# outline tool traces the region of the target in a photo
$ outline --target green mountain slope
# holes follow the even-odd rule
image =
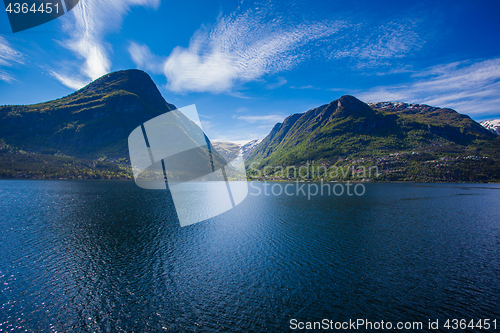
[[[71,95],[49,102],[32,105],[0,106],[0,178],[35,178],[132,179],[132,172],[129,158],[128,139],[131,132],[144,122],[177,108],[165,101],[147,73],[137,70],[128,70],[107,74]],[[216,167],[227,164],[218,152],[213,149],[210,157],[207,149],[201,148],[197,150],[191,150],[183,155],[165,162],[168,167],[167,175],[173,179],[193,177],[198,174],[204,174],[206,165],[211,162]],[[207,138],[193,127],[194,123],[183,115],[177,115],[172,122],[164,125],[175,133],[185,134],[185,138],[202,142]],[[192,167],[187,169],[175,161],[189,158],[197,160]],[[228,167],[228,176],[236,177],[235,171]]]
[[[127,139],[131,131],[143,122],[176,108],[164,100],[151,78],[144,72],[137,70],[129,70],[111,73],[104,76],[78,91],[61,99],[33,105],[12,105],[0,107],[0,177],[69,178],[130,178],[131,174],[129,165]]]
[[[339,99],[301,114],[294,114],[285,119],[283,123],[276,124],[270,133],[256,148],[246,161],[248,165],[254,163],[251,171],[260,170],[267,166],[275,169],[282,166],[298,166],[308,164],[326,167],[365,167],[376,166],[379,170],[379,176],[370,178],[381,180],[448,181],[480,181],[500,179],[500,170],[495,164],[500,155],[500,138],[484,128],[469,117],[458,113],[454,110],[431,107],[426,105],[395,103],[378,103],[369,105],[351,96],[344,96]],[[440,160],[445,167],[437,170],[430,161]],[[460,159],[468,156],[473,163],[464,162]],[[356,178],[352,174],[346,178]],[[278,177],[276,173],[270,177]],[[325,174],[320,177],[328,178]]]
[[[100,157],[111,158],[122,158],[127,156],[127,138],[129,133],[140,124],[156,116],[171,110],[172,106],[166,103],[154,83],[146,73],[136,70],[130,70],[111,73],[95,81],[78,91],[68,96],[49,102],[25,106],[6,106],[0,107],[0,136],[7,145],[36,153],[62,154],[74,157],[95,159]]]

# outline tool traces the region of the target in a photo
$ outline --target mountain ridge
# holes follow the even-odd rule
[[[148,74],[139,70],[125,70],[107,74],[69,95],[47,102],[28,105],[12,105],[0,106],[0,177],[15,178],[111,178],[130,179],[132,175],[128,155],[128,135],[138,126],[148,120],[176,108],[171,104],[167,103]]]
[[[352,96],[346,95],[300,114],[292,114],[281,123],[277,123],[264,139],[250,142],[244,149],[244,156],[249,164],[256,162],[262,167],[270,165],[299,165],[309,162],[325,165],[354,165],[355,161],[363,161],[366,166],[381,165],[385,170],[380,180],[443,181],[481,181],[500,180],[500,171],[497,167],[500,156],[500,137],[474,121],[468,116],[462,115],[451,109],[396,102],[384,102],[367,104]],[[12,105],[0,106],[0,178],[109,178],[130,179],[132,175],[129,162],[127,139],[131,131],[146,121],[176,108],[165,100],[148,74],[139,70],[127,70],[107,74],[72,94],[52,101],[29,105]],[[440,171],[438,176],[428,176],[430,166],[437,170],[433,163],[437,160],[451,161],[441,165],[452,165],[451,169]],[[227,155],[234,154],[239,148],[228,143],[219,143],[221,151]],[[396,159],[388,156],[405,156],[413,155]],[[463,162],[463,158],[474,162]]]
[[[4,141],[7,145],[35,153],[63,154],[71,157],[97,159],[97,158],[112,159],[127,158],[128,153],[127,142],[127,135],[141,123],[175,108],[164,100],[151,78],[144,72],[137,70],[129,70],[110,73],[100,78],[81,89],[67,96],[48,102],[29,105],[11,106],[0,107],[0,132]]]
[[[299,166],[313,161],[324,166],[345,165],[347,160],[364,160],[368,166],[377,164],[377,158],[391,154],[412,153],[429,155],[423,162],[443,158],[454,158],[464,156],[477,156],[491,161],[500,157],[500,139],[468,116],[460,114],[451,109],[432,107],[427,105],[390,102],[373,103],[369,105],[352,96],[346,95],[329,103],[302,113],[290,115],[281,123],[276,124],[271,131],[255,149],[248,158],[248,163],[262,169],[267,166]],[[406,169],[401,177],[385,177],[384,180],[431,180],[436,178],[422,177],[414,173],[418,166],[411,163],[415,168],[411,171]],[[475,180],[473,173],[468,171],[468,177],[439,175],[441,180],[459,180],[467,178],[471,181]],[[500,170],[496,169],[491,177],[482,175],[477,179],[500,179]]]

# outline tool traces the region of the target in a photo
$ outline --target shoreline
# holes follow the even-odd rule
[[[344,181],[323,181],[324,184],[331,183],[348,183],[376,184],[442,184],[500,184],[500,181],[479,181],[475,182],[471,181],[406,181],[373,181],[348,180]],[[47,178],[43,179],[33,178],[4,178],[0,177],[0,181],[6,181],[10,180],[17,181],[102,181],[125,182],[134,182],[134,179],[82,179],[70,178],[64,179],[58,178],[60,179]],[[296,183],[298,180],[257,180],[254,179],[246,181],[250,182],[262,182],[285,183]],[[316,180],[314,181],[299,181],[299,183],[321,183],[321,180]]]

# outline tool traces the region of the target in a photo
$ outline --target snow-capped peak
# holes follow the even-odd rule
[[[243,155],[244,159],[246,159],[252,152],[255,148],[263,139],[262,138],[260,139],[256,139],[252,140],[245,144],[240,147],[240,150]]]
[[[500,119],[497,119],[493,120],[489,120],[480,122],[481,125],[487,129],[495,133],[500,135]]]

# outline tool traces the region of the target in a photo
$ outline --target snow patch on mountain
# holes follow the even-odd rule
[[[500,119],[497,119],[493,120],[489,120],[480,122],[481,125],[487,129],[499,135],[500,135]]]
[[[253,151],[257,146],[263,139],[261,138],[262,139],[258,139],[252,140],[245,144],[240,147],[240,150],[243,155],[244,159],[246,160],[247,158]]]

